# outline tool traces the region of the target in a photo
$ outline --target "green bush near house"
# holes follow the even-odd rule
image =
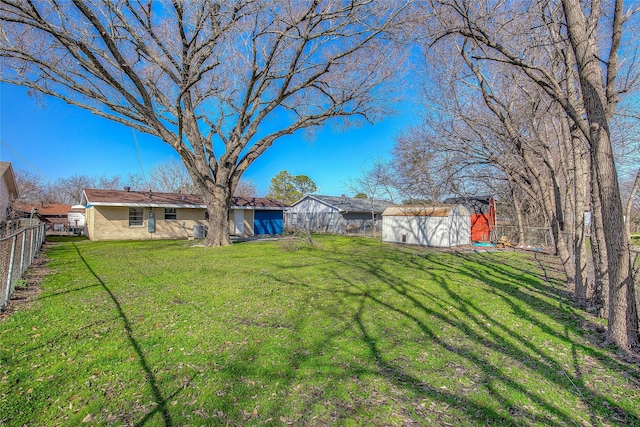
[[[600,347],[602,323],[573,306],[554,259],[542,253],[449,251],[387,245],[375,240],[337,236],[313,236],[314,244],[279,241],[243,243],[213,250],[182,241],[108,242],[73,241],[53,243],[46,254],[50,271],[35,302],[0,322],[0,425],[146,425],[150,426],[267,425],[512,425],[516,426],[640,425],[640,365],[626,361],[613,349]]]

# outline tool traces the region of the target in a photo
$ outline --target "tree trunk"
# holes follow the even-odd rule
[[[511,189],[514,206],[517,221],[518,233],[518,245],[524,245],[526,244],[525,240],[524,223],[522,211],[522,206],[513,186],[514,185],[510,182]]]
[[[227,246],[232,245],[229,230],[229,216],[231,205],[231,192],[228,188],[216,185],[211,193],[203,196],[209,215],[207,236],[203,242],[204,246]]]
[[[591,189],[591,238],[592,254],[594,270],[594,287],[593,304],[599,316],[603,318],[608,318],[609,308],[609,278],[607,272],[607,257],[605,239],[602,220],[600,199],[597,181],[592,180]],[[595,175],[595,168],[592,163],[591,168],[592,175]]]
[[[625,209],[625,227],[627,235],[630,239],[631,235],[631,217],[632,213],[633,201],[638,190],[640,186],[640,168],[636,175]]]
[[[630,345],[633,347],[640,347],[640,341],[638,309],[638,301],[636,293],[636,288],[637,278],[634,273],[634,268],[635,258],[634,254],[629,251],[629,260],[631,272],[631,279],[629,287],[627,306],[627,322],[628,334],[630,338]],[[634,197],[640,186],[640,170],[638,170],[625,210],[626,221],[625,222],[625,229],[629,240],[627,245],[631,246],[630,236],[631,238],[631,217],[633,201]]]
[[[609,306],[609,318],[607,334],[607,343],[613,343],[625,350],[638,338],[629,336],[627,317],[627,305],[629,288],[631,284],[628,243],[623,218],[623,211],[610,137],[607,109],[608,105],[599,59],[595,49],[596,43],[590,38],[585,17],[578,0],[563,0],[563,4],[569,37],[575,56],[579,72],[580,85],[590,132],[589,138],[591,145],[591,158],[596,172],[591,179],[598,182],[603,228],[608,261],[607,265],[610,283]]]
[[[573,187],[574,197],[574,229],[573,250],[575,258],[576,274],[574,296],[579,305],[585,305],[589,297],[589,282],[587,266],[587,259],[588,255],[585,236],[584,214],[586,203],[586,184],[588,180],[588,176],[586,164],[586,154],[582,139],[574,135],[571,139],[572,145],[574,169],[573,177],[574,183]]]

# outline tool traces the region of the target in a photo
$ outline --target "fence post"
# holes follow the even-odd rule
[[[30,249],[30,260],[29,264],[30,264],[34,261],[35,255],[37,251],[36,242],[37,244],[36,237],[36,230],[38,229],[31,228]]]
[[[8,270],[7,281],[7,285],[6,298],[5,305],[8,304],[10,297],[11,293],[13,269],[15,254],[17,235],[14,235],[13,237],[11,253],[10,261]]]
[[[20,273],[22,274],[26,270],[25,265],[24,259],[25,257],[26,235],[26,230],[23,230],[22,235],[22,245],[21,249],[20,268]]]

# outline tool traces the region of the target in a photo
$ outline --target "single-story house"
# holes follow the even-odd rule
[[[112,190],[84,189],[81,204],[86,207],[86,225],[85,232],[90,240],[132,240],[196,238],[203,237],[208,223],[208,214],[202,197],[198,195],[154,192],[150,191],[131,191],[126,187],[124,191]],[[284,230],[284,212],[286,205],[269,199],[234,197],[229,215],[229,234],[245,235],[266,234],[282,234]]]
[[[14,172],[10,162],[0,162],[0,173],[1,177],[0,182],[0,222],[4,221],[8,219],[13,201],[18,198],[18,191]]]
[[[436,247],[451,247],[470,244],[471,227],[470,214],[467,208],[461,205],[419,206],[414,205],[394,206],[385,209],[382,215],[382,242],[402,243]]]
[[[496,210],[495,201],[492,196],[473,196],[471,197],[459,197],[446,199],[443,203],[450,204],[459,204],[463,205],[470,211],[471,217],[471,238],[472,242],[489,242],[492,238],[496,223]]]
[[[302,229],[317,232],[325,232],[345,234],[375,229],[379,232],[379,222],[383,211],[392,204],[391,202],[367,199],[358,199],[341,196],[308,195],[291,205],[286,214],[286,227],[293,230]]]
[[[67,231],[69,228],[69,213],[73,206],[66,204],[58,204],[41,202],[37,204],[31,204],[23,203],[16,205],[16,209],[22,211],[22,218],[35,218],[44,223],[47,231]]]

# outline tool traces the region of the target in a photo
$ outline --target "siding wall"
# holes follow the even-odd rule
[[[470,216],[464,207],[459,206],[453,208],[448,217],[428,216],[399,216],[387,215],[383,216],[382,241],[386,242],[411,244],[436,247],[449,247],[470,244],[471,229]]]
[[[448,234],[449,228],[449,217],[407,216],[383,216],[383,224],[382,241],[438,247],[450,247]]]
[[[449,218],[450,223],[449,236],[449,240],[450,246],[457,246],[471,244],[471,216],[468,210],[463,205],[457,205],[451,212]]]
[[[286,213],[285,227],[292,229],[303,229],[320,232],[331,232],[338,233],[346,227],[346,223],[337,209],[313,199],[306,199],[298,204],[289,208]]]
[[[10,200],[9,199],[9,192],[6,184],[4,180],[0,175],[0,220],[5,220],[8,209]]]
[[[313,199],[307,199],[294,206],[290,207],[286,213],[285,227],[291,229],[303,229],[318,232],[340,233],[341,234],[353,232],[354,233],[365,230],[370,231],[372,223],[372,217],[370,212],[350,212],[340,213],[339,210],[330,206]],[[380,213],[376,218],[380,219]]]
[[[79,212],[69,212],[68,217],[68,223],[70,227],[84,227],[85,225],[85,215]]]

